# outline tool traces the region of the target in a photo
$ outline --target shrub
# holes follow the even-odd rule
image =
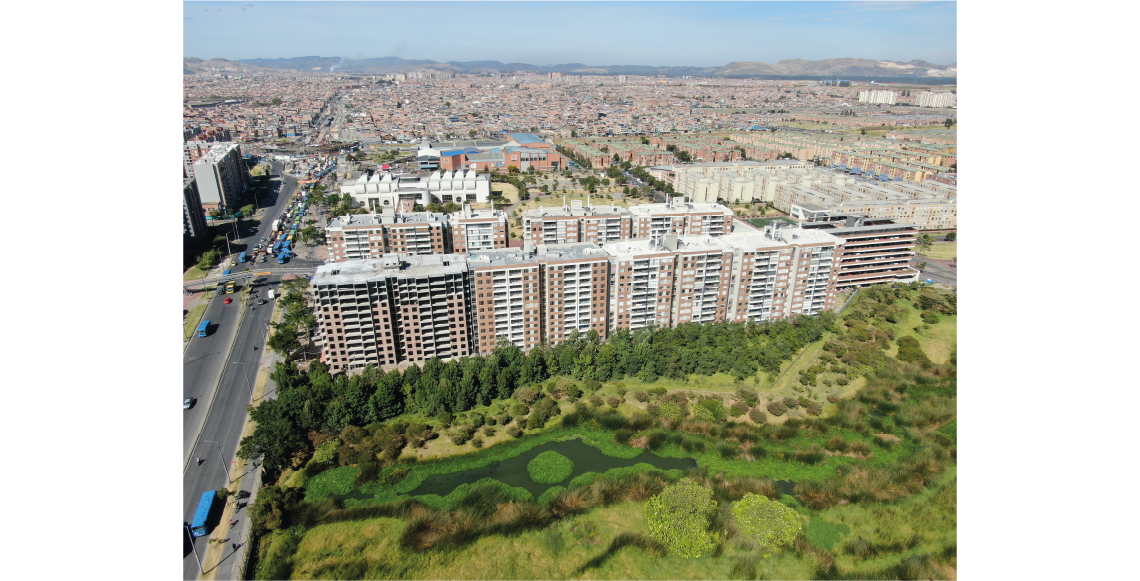
[[[790,397],[784,397],[781,401],[787,409],[792,410],[799,408],[799,402],[796,398]]]
[[[788,411],[787,406],[782,403],[778,401],[774,401],[767,404],[767,411],[777,417],[781,416]]]
[[[667,390],[662,387],[655,387],[648,390],[647,389],[647,393],[652,396],[664,396]]]
[[[515,398],[524,404],[529,405],[535,402],[541,394],[537,391],[529,387],[520,389],[515,392]]]
[[[625,429],[620,429],[615,432],[613,437],[613,441],[618,444],[628,444],[632,437],[633,433],[631,430]]]
[[[546,418],[541,414],[532,414],[528,419],[526,425],[527,429],[540,429],[544,427],[546,422]]]
[[[732,513],[742,535],[756,540],[762,545],[776,547],[789,547],[800,532],[802,527],[795,510],[780,503],[769,499],[765,496],[746,492],[743,498],[732,505]]]
[[[763,410],[757,408],[749,411],[749,418],[754,422],[758,424],[765,424],[767,421],[767,416]]]
[[[899,361],[913,362],[918,363],[924,367],[928,367],[932,364],[922,349],[918,341],[913,336],[908,335],[898,338],[898,353],[896,357]]]
[[[477,412],[472,412],[470,417],[471,423],[472,428],[477,429],[481,427],[485,424],[485,417],[481,414]]]
[[[492,437],[496,434],[496,430],[489,426],[485,426],[482,431],[484,435],[488,437]]]
[[[736,442],[728,441],[723,441],[717,444],[717,452],[722,458],[729,459],[733,459],[737,457],[741,454],[740,446]]]
[[[597,380],[593,379],[588,379],[583,382],[583,387],[588,391],[593,392],[601,388],[601,384]]]
[[[451,439],[454,444],[461,446],[470,441],[473,436],[473,430],[469,427],[465,426],[460,428],[452,435]]]
[[[840,386],[844,386],[848,385],[850,381],[849,380],[846,376],[841,375],[835,380],[836,384]]]
[[[746,406],[750,407],[755,406],[759,400],[759,396],[755,389],[741,387],[736,391],[736,398],[744,402]]]
[[[940,316],[936,312],[932,311],[923,311],[920,316],[923,322],[929,325],[937,324],[940,320]]]
[[[516,425],[511,425],[505,430],[509,435],[515,438],[521,437],[523,434],[522,430]]]
[[[510,411],[510,415],[515,416],[523,416],[529,413],[529,406],[519,403],[512,406]]]
[[[663,402],[659,407],[659,413],[662,418],[671,422],[675,422],[679,421],[689,414],[688,413],[681,404],[671,401]]]
[[[481,437],[475,436],[471,441],[472,446],[477,449],[482,448],[484,444],[484,442]]]
[[[661,415],[661,411],[660,406],[654,403],[648,403],[646,406],[646,412],[652,417],[658,417]]]
[[[842,453],[848,449],[848,442],[839,436],[835,436],[830,438],[825,445],[826,450]]]
[[[365,484],[375,481],[379,473],[380,466],[374,459],[370,458],[367,460],[362,462],[358,465],[359,471],[354,482],[357,484]]]
[[[564,393],[569,400],[575,401],[581,397],[583,393],[581,389],[575,384],[571,384],[565,389]]]
[[[614,408],[618,407],[622,401],[616,396],[608,396],[605,400],[607,405]]]
[[[711,555],[719,540],[719,535],[709,532],[710,521],[717,507],[712,491],[688,479],[683,479],[663,489],[661,493],[650,498],[644,506],[651,537],[665,546],[669,554],[689,558]]]
[[[838,404],[841,400],[842,399],[837,396],[833,395],[828,395],[827,397],[827,401],[831,403]]]
[[[532,480],[541,484],[555,484],[563,481],[573,473],[574,463],[568,458],[552,450],[548,450],[538,455],[528,463],[527,470]]]
[[[823,406],[821,403],[813,401],[809,401],[805,408],[808,414],[814,416],[819,416],[822,412]]]
[[[638,391],[634,393],[634,399],[639,402],[643,402],[643,403],[648,401],[648,394],[644,391]]]
[[[707,399],[702,401],[698,405],[698,407],[708,410],[712,416],[714,422],[723,422],[727,416],[727,412],[723,403],[720,399]]]
[[[600,407],[604,403],[602,397],[597,395],[593,395],[588,399],[592,405],[596,407]]]
[[[625,397],[628,392],[627,391],[624,387],[618,387],[616,390],[618,397],[623,399],[623,401]]]
[[[454,416],[450,412],[444,411],[436,415],[436,420],[443,429],[449,428],[454,421]]]
[[[716,423],[717,422],[716,418],[710,410],[703,406],[698,405],[693,408],[693,415],[699,420],[712,423]]]
[[[811,400],[808,398],[804,396],[800,396],[797,400],[800,406],[807,407]]]
[[[734,404],[730,407],[728,411],[728,415],[734,418],[739,417],[747,412],[748,408],[744,403],[739,402]]]

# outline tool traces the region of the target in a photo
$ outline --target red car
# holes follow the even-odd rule
[[[228,297],[224,299],[224,304],[229,304],[232,302],[232,298]]]

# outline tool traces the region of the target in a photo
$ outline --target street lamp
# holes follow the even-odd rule
[[[201,561],[196,552],[196,548],[194,542],[194,537],[192,533],[189,525],[184,523],[184,529],[186,533],[189,537],[191,542],[192,551],[195,557],[195,559],[199,567],[201,574],[204,574],[204,569],[202,565]]]
[[[219,443],[215,441],[203,440],[203,441],[211,443],[215,443],[219,454],[219,458],[227,475],[227,479],[231,478],[229,470],[228,465],[225,464],[224,459],[222,455]]]
[[[248,376],[248,372],[244,374],[247,381],[247,386],[250,392],[251,400],[253,396],[253,392],[252,385],[250,381]],[[247,366],[244,362],[235,361],[231,361],[232,364]]]

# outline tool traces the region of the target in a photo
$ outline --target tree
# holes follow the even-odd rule
[[[300,340],[296,327],[292,325],[281,324],[277,326],[276,330],[269,338],[265,345],[280,355],[286,357],[301,347]]]
[[[247,205],[242,207],[239,211],[243,217],[251,217],[255,213],[255,209],[254,205]]]
[[[719,535],[709,531],[710,520],[717,507],[712,491],[688,479],[682,479],[651,498],[644,507],[651,537],[664,545],[669,554],[689,558],[710,555],[718,542]]]
[[[571,137],[574,138],[578,137],[576,130],[572,130],[571,133]]]
[[[341,198],[340,194],[334,192],[328,194],[324,196],[326,203],[330,206],[336,206],[341,202]]]
[[[922,271],[926,269],[927,265],[927,262],[919,262],[917,265],[918,270]]]
[[[447,204],[443,206],[443,212],[448,214],[459,211],[461,208],[458,204],[452,201],[447,203]]]
[[[219,263],[221,259],[221,253],[216,250],[211,250],[200,255],[197,266],[200,270],[208,271]]]
[[[440,204],[436,202],[431,202],[427,207],[427,211],[433,213],[439,213],[443,210]]]
[[[274,97],[270,102],[270,104],[275,106],[280,105],[282,104],[282,100],[278,97]]]
[[[921,253],[929,250],[934,241],[934,239],[930,234],[924,233],[918,237],[917,242],[917,247],[919,252]]]
[[[957,236],[957,232],[950,232],[945,235],[945,240],[948,241],[956,241]]]
[[[252,527],[256,534],[262,534],[266,532],[286,528],[290,525],[290,513],[303,501],[305,492],[303,488],[297,487],[278,487],[274,485],[268,485],[259,489],[256,502],[249,508],[249,516]]]
[[[945,127],[948,129],[952,127],[955,123],[955,121],[951,118],[947,118],[944,123]]]
[[[860,134],[862,135],[866,135],[865,127],[860,129]]]
[[[742,534],[753,538],[762,545],[772,547],[789,547],[803,528],[794,509],[773,501],[764,496],[747,492],[742,499],[733,505],[732,513]]]
[[[692,161],[691,155],[685,151],[675,151],[675,155],[677,159],[683,162],[688,162]]]
[[[508,174],[516,174],[520,171],[518,167],[514,165],[508,165],[507,168]]]
[[[413,207],[413,211],[416,212],[423,212],[425,211],[425,207],[423,205],[419,204],[414,204]]]

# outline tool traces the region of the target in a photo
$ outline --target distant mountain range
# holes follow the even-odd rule
[[[334,57],[307,56],[282,59],[242,59],[235,61],[220,59],[204,60],[191,57],[184,58],[184,74],[210,74],[220,72],[269,72],[275,70],[291,70],[309,72],[330,72],[388,74],[427,69],[460,73],[479,73],[488,72],[511,73],[525,71],[540,73],[557,72],[582,75],[638,75],[649,76],[663,74],[669,77],[698,76],[787,79],[883,79],[921,79],[926,82],[938,80],[945,82],[957,78],[956,64],[940,65],[918,60],[903,62],[854,58],[841,58],[812,61],[801,59],[790,59],[771,64],[759,62],[732,62],[720,67],[689,67],[622,65],[595,66],[576,63],[542,66],[524,63],[504,63],[497,61],[449,61],[444,63],[428,60],[409,60],[396,57],[353,59]]]

